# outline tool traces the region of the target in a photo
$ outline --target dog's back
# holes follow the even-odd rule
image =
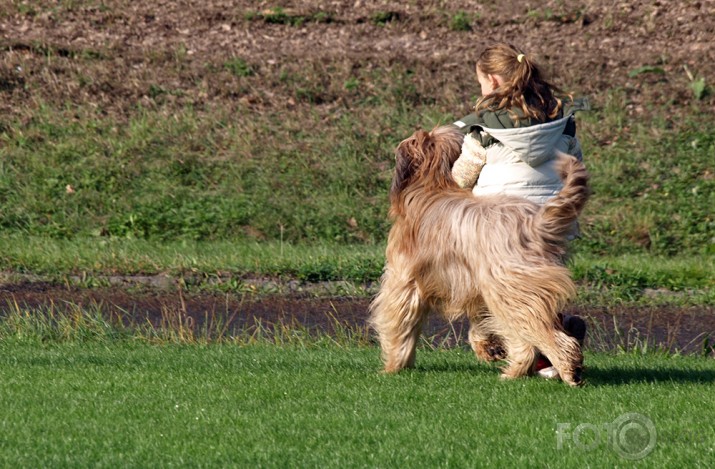
[[[564,154],[559,157],[564,186],[557,196],[541,206],[522,198],[504,195],[474,196],[471,192],[454,188],[437,192],[417,190],[408,196],[403,215],[393,228],[390,240],[411,249],[417,257],[423,257],[426,262],[469,262],[459,258],[463,254],[473,258],[470,253],[478,253],[484,261],[514,257],[521,259],[533,257],[544,258],[548,256],[559,263],[566,255],[568,235],[573,232],[574,226],[589,196],[588,177],[585,166],[574,157]]]

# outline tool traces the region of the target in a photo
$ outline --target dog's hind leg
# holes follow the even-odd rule
[[[583,384],[582,376],[583,368],[583,357],[580,345],[576,339],[567,335],[560,327],[549,329],[550,336],[542,336],[547,338],[536,345],[543,354],[548,358],[559,373],[562,380],[572,386],[578,386]]]
[[[523,312],[513,311],[512,321],[507,324],[504,333],[509,365],[503,372],[503,377],[512,378],[532,374],[537,350],[544,354],[551,362],[558,372],[563,381],[573,386],[582,385],[582,363],[583,359],[578,341],[565,333],[555,319],[550,321],[543,315],[534,316]]]
[[[508,364],[502,371],[501,377],[505,379],[511,379],[526,376],[532,374],[535,361],[537,356],[537,352],[535,348],[516,334],[510,333],[504,337]]]
[[[485,303],[490,313],[489,326],[493,334],[502,338],[507,360],[507,365],[502,371],[501,377],[505,379],[512,379],[532,374],[537,355],[537,351],[529,334],[531,313],[527,302],[523,302],[524,295],[517,289],[509,289],[501,287],[493,281],[488,286],[496,286],[493,291],[489,291],[484,297]],[[508,296],[503,293],[509,291]]]
[[[414,366],[416,345],[420,335],[423,321],[428,311],[428,307],[421,299],[416,285],[412,281],[402,285],[396,285],[392,282],[385,281],[373,304],[373,311],[370,322],[378,333],[381,346],[385,372],[391,373]]]
[[[537,350],[546,355],[566,383],[577,386],[581,383],[582,357],[580,348],[577,340],[566,335],[558,319],[557,312],[562,306],[575,292],[575,287],[566,268],[560,265],[537,265],[515,270],[506,271],[486,284],[487,288],[483,294],[488,307],[495,319],[495,332],[504,337],[509,357],[509,365],[504,371],[505,377],[514,377],[532,373],[535,355]]]

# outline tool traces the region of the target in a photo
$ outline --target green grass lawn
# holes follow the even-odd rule
[[[129,341],[49,343],[11,339],[0,343],[0,465],[4,467],[210,467],[610,467],[631,465],[624,456],[655,445],[639,462],[646,467],[711,467],[715,456],[714,392],[715,362],[707,357],[587,353],[587,386],[578,389],[534,378],[502,382],[495,366],[477,363],[470,352],[460,349],[419,351],[417,369],[397,375],[381,375],[378,348],[328,345],[297,347],[214,345],[153,345]],[[651,421],[654,434],[638,419],[626,420],[629,412]],[[609,441],[609,427],[619,437],[616,444]]]
[[[329,243],[309,245],[270,242],[232,241],[184,241],[161,242],[137,239],[95,238],[55,239],[32,236],[2,236],[0,240],[0,271],[10,278],[16,273],[64,284],[74,284],[81,287],[99,287],[107,285],[106,277],[114,275],[167,275],[188,290],[231,292],[255,291],[246,279],[264,276],[287,280],[292,279],[311,282],[322,281],[341,281],[355,283],[351,294],[374,294],[361,288],[363,283],[378,281],[384,265],[384,245],[346,245]],[[662,289],[675,294],[657,299],[662,302],[696,305],[711,304],[715,301],[715,255],[683,255],[676,257],[654,256],[646,254],[618,255],[596,255],[582,250],[577,240],[573,246],[576,251],[569,264],[574,277],[581,287],[578,300],[590,304],[604,305],[613,303],[653,301],[644,294],[648,290]]]

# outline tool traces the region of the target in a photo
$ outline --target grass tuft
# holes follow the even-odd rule
[[[375,344],[368,326],[351,324],[339,318],[337,313],[327,313],[322,327],[308,327],[296,319],[288,320],[281,319],[268,323],[258,318],[237,320],[238,316],[245,314],[240,305],[229,314],[223,315],[213,311],[205,311],[198,315],[189,313],[183,299],[183,294],[179,290],[180,304],[177,308],[162,307],[159,315],[155,318],[148,316],[144,319],[127,312],[123,314],[113,309],[109,316],[101,304],[87,306],[71,303],[59,305],[52,303],[45,307],[28,307],[12,301],[0,309],[4,313],[0,317],[0,340],[35,343],[101,343],[111,346],[127,342],[137,342],[160,345],[191,345],[230,344],[239,346],[266,345],[309,347],[357,347]]]

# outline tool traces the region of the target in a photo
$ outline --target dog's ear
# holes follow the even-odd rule
[[[424,160],[423,148],[426,140],[429,139],[429,134],[420,129],[411,136],[400,143],[397,147],[395,153],[395,170],[390,191],[390,201],[394,210],[399,204],[400,197],[405,188],[411,183]]]
[[[429,148],[425,148],[425,152],[428,156],[424,168],[425,173],[423,178],[426,187],[432,190],[442,190],[458,187],[452,176],[452,166],[460,154],[463,137],[455,127],[451,126],[443,126],[434,128],[430,134],[431,139]]]
[[[395,150],[396,165],[390,192],[391,213],[394,217],[401,215],[404,211],[402,193],[410,184],[417,183],[426,190],[437,191],[458,187],[451,175],[451,169],[454,162],[459,157],[463,137],[454,126],[442,126],[434,129],[429,133],[419,129],[410,137],[402,141]]]
[[[413,175],[414,171],[409,154],[406,153],[403,148],[404,142],[397,147],[395,154],[395,166],[390,193],[390,198],[397,197],[404,189]]]

